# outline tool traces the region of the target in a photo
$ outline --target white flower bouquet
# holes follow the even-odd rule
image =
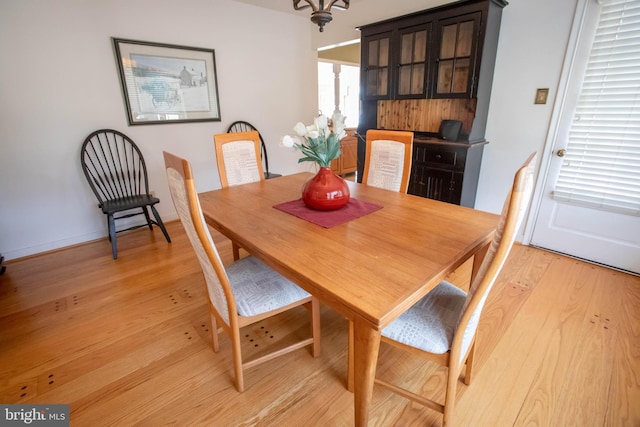
[[[303,155],[298,161],[298,163],[309,161],[317,163],[321,167],[330,167],[332,161],[340,156],[340,141],[345,135],[345,116],[339,113],[334,113],[330,121],[324,114],[314,119],[313,125],[306,126],[301,122],[297,123],[294,128],[297,137],[293,137],[289,135],[285,135],[282,140],[282,145],[286,147],[291,147],[299,149]],[[298,138],[304,138],[303,142]]]

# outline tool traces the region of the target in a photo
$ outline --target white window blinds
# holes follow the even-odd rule
[[[584,78],[583,85],[569,133],[566,151],[554,195],[556,200],[633,215],[640,216],[640,0],[603,0],[599,21]]]

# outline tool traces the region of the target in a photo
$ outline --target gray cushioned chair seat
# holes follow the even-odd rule
[[[311,295],[269,267],[255,257],[249,256],[236,261],[226,269],[227,275],[235,296],[238,314],[242,316],[253,316],[283,307],[310,296]]]
[[[447,281],[442,282],[399,317],[382,330],[382,335],[399,342],[435,354],[443,354],[449,350],[452,342],[454,333],[467,297],[467,293]]]

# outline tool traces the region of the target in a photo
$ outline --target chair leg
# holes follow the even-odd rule
[[[171,243],[171,240],[167,231],[163,223],[159,214],[153,205],[150,206],[150,207],[158,225],[161,229],[168,243]]]
[[[144,206],[140,209],[142,209],[142,212],[146,218],[147,224],[150,230],[153,230],[153,222],[152,222],[147,209],[147,206]]]
[[[470,348],[469,353],[467,357],[466,363],[466,367],[464,379],[464,383],[467,385],[471,383],[474,360],[476,344],[475,346],[475,339]]]
[[[108,225],[109,239],[111,242],[113,259],[117,259],[117,248],[116,237],[115,220],[113,214],[108,214]]]
[[[238,392],[243,392],[244,390],[243,367],[241,351],[241,345],[239,332],[236,328],[231,334],[232,348],[234,369],[235,379],[235,385]]]
[[[456,398],[456,393],[457,385],[459,374],[459,369],[453,369],[450,365],[447,370],[448,370],[447,379],[447,386],[445,394],[445,399],[443,417],[443,426],[449,425],[453,425],[453,419],[454,409]]]
[[[214,352],[218,353],[219,349],[219,337],[217,323],[214,313],[210,313],[211,325],[212,344]]]
[[[315,358],[319,357],[321,352],[321,338],[320,315],[320,306],[319,301],[316,297],[312,297],[311,306],[312,330],[313,341],[312,352],[312,356]]]

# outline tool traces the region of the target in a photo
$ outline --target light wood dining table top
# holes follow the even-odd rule
[[[352,198],[381,205],[383,209],[328,229],[273,208],[277,204],[300,198],[302,186],[313,174],[301,173],[260,182],[200,193],[200,202],[207,223],[280,272],[349,318],[360,316],[377,328],[381,328],[403,312],[489,241],[497,224],[498,216],[493,214],[423,198],[365,186],[348,181]]]
[[[355,425],[366,425],[380,338],[380,330],[405,311],[459,266],[488,246],[500,217],[494,214],[433,200],[371,187],[348,181],[351,197],[361,201],[381,205],[382,209],[331,228],[325,228],[276,209],[272,206],[300,198],[303,185],[313,174],[299,173],[264,181],[200,193],[199,198],[206,222],[239,245],[349,319],[354,322],[355,360]]]

